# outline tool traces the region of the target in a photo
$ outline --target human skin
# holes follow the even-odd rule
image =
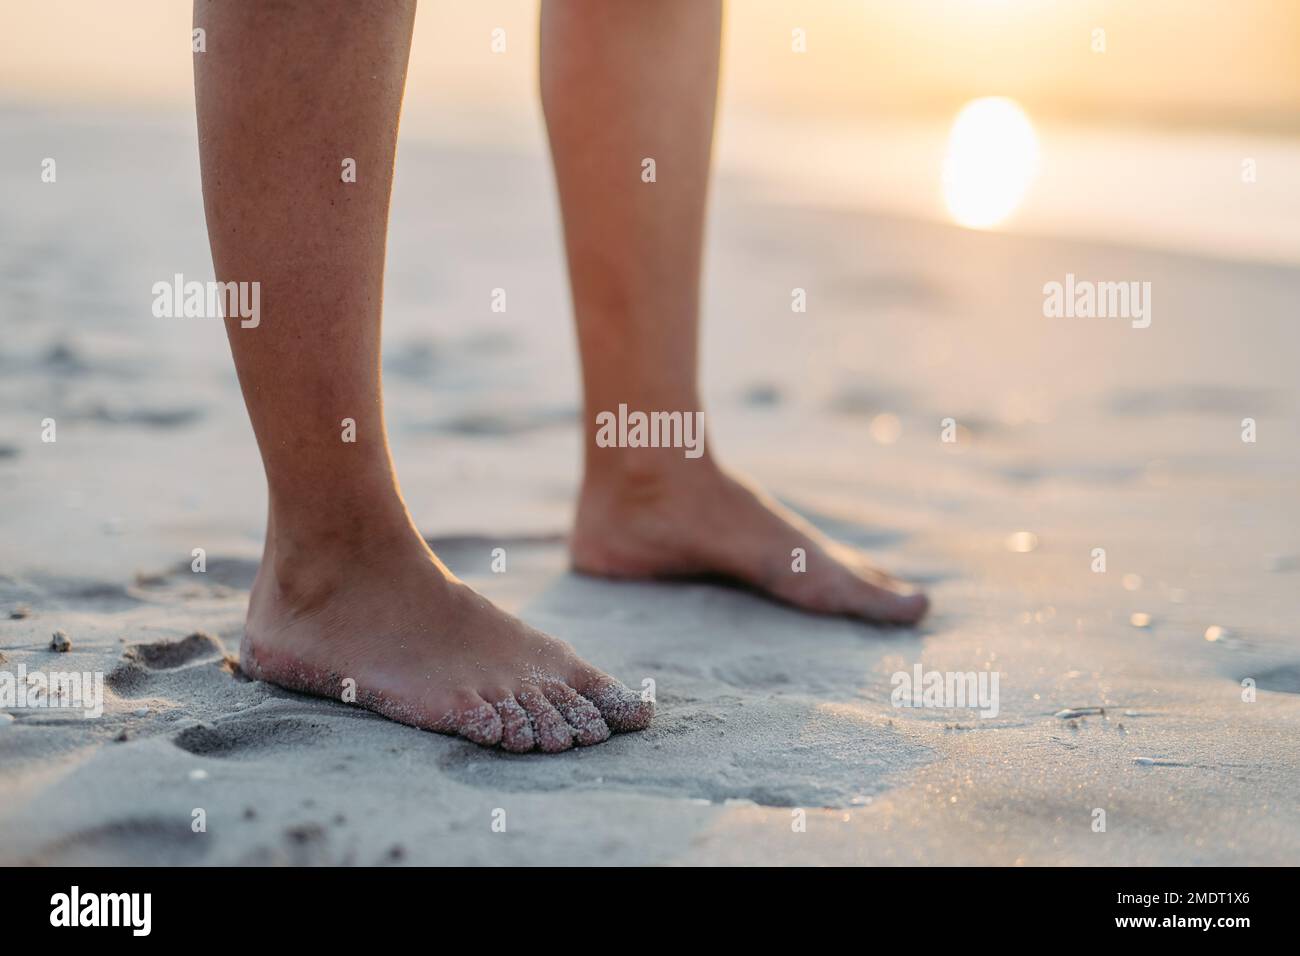
[[[206,52],[195,55],[195,87],[205,211],[217,278],[260,283],[261,317],[254,328],[228,317],[227,334],[267,478],[268,516],[263,559],[251,593],[240,664],[249,675],[301,691],[356,702],[396,720],[514,751],[559,751],[648,725],[654,705],[579,657],[573,648],[501,611],[454,576],[429,548],[409,515],[394,471],[385,430],[380,369],[382,286],[393,163],[415,8],[413,0],[361,5],[347,0],[284,0],[274,4],[195,1],[195,25],[206,31]],[[687,460],[678,449],[597,449],[590,428],[597,408],[699,409],[696,350],[701,253],[721,21],[720,4],[687,0],[611,4],[572,0],[543,4],[542,87],[561,199],[583,367],[589,441],[571,553],[577,570],[621,577],[721,573],[811,610],[907,623],[923,615],[925,601],[718,467],[711,454]],[[657,157],[659,183],[640,182],[643,156]],[[792,547],[808,550],[808,573],[790,573]],[[355,160],[355,182],[345,182],[340,170],[346,159]]]

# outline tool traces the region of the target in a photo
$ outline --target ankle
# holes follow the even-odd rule
[[[708,489],[715,487],[725,479],[725,473],[709,455],[690,460],[659,454],[641,454],[642,449],[630,453],[594,464],[589,456],[583,478],[579,500],[579,519],[615,511],[649,510],[707,496]]]
[[[359,569],[373,568],[393,559],[404,561],[428,554],[427,548],[404,508],[400,512],[376,510],[365,513],[346,512],[310,522],[298,521],[290,522],[273,512],[269,520],[264,553],[255,588],[276,599],[297,605],[310,604],[342,588]]]

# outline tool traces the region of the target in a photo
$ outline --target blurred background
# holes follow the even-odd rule
[[[705,300],[704,356],[713,436],[728,456],[783,489],[849,512],[867,502],[898,521],[960,510],[968,496],[985,496],[1008,532],[1037,520],[1066,491],[1096,505],[1119,487],[1167,493],[1184,475],[1223,491],[1236,478],[1284,483],[1295,475],[1296,264],[1300,263],[1300,5],[1291,0],[895,0],[737,0],[727,5]],[[174,276],[212,278],[199,186],[192,97],[191,9],[187,0],[14,0],[0,35],[0,491],[9,503],[0,568],[144,565],[189,552],[194,539],[256,555],[263,519],[261,474],[219,322],[153,319],[151,285]],[[416,25],[392,209],[385,311],[385,375],[390,424],[405,491],[423,527],[451,531],[556,531],[566,527],[578,460],[577,385],[558,220],[537,93],[537,0],[421,1]],[[1070,273],[1098,281],[1152,281],[1154,324],[1138,332],[1121,321],[1043,319],[1042,286]],[[1264,509],[1249,517],[1282,553],[1297,545]],[[1256,417],[1266,438],[1244,455],[1239,422]],[[938,422],[951,416],[962,425],[958,447],[938,445]],[[40,443],[40,420],[58,418],[58,449]],[[490,312],[490,289],[509,289],[509,313]],[[808,313],[791,315],[792,289],[807,289]],[[1161,517],[1162,542],[1194,512],[1186,515]],[[57,183],[41,181],[43,159],[57,160]],[[495,29],[505,30],[506,50],[491,51]]]
[[[727,10],[723,102],[718,143],[720,163],[775,178],[793,198],[830,198],[920,215],[956,217],[938,185],[950,127],[961,107],[980,96],[1008,96],[1022,108],[1041,147],[1035,175],[1014,207],[1019,228],[1103,235],[1288,259],[1300,254],[1300,200],[1284,171],[1295,166],[1289,138],[1300,132],[1300,5],[1290,0],[1141,0],[907,0],[737,0]],[[85,0],[10,3],[0,44],[0,100],[10,108],[89,107],[104,111],[184,112],[192,106],[189,3],[179,0],[96,3]],[[477,3],[424,0],[419,8],[404,119],[407,137],[511,146],[541,153],[544,145],[535,95],[537,0],[492,0]],[[1239,190],[1241,160],[1257,162],[1257,189]],[[493,28],[506,30],[507,51],[493,55],[488,41]],[[1201,201],[1194,210],[1176,198],[1195,188]],[[1152,175],[1159,175],[1164,187],[1153,196]]]
[[[550,791],[557,812],[515,852],[446,807],[443,791],[412,788],[412,763],[358,740],[362,786],[345,788],[374,847],[391,846],[393,820],[408,820],[416,860],[567,861],[585,845],[601,862],[1295,863],[1300,688],[1300,2],[1298,0],[732,0],[728,5],[702,306],[707,442],[732,465],[831,532],[925,586],[935,609],[919,631],[886,637],[704,585],[611,584],[566,575],[565,535],[580,470],[579,390],[558,211],[537,94],[537,0],[420,0],[395,176],[384,301],[384,402],[402,490],[420,527],[453,568],[487,595],[613,671],[662,675],[662,737],[570,761],[569,784],[452,755],[427,760],[429,770],[492,796],[503,787]],[[216,634],[233,654],[260,551],[266,505],[263,475],[221,321],[153,317],[155,283],[213,279],[200,187],[192,93],[190,0],[4,0],[0,17],[0,644],[19,663],[45,661],[52,627],[67,628],[75,660],[117,666],[120,643]],[[238,727],[243,703],[216,662],[157,673],[115,702],[120,717],[149,702],[130,743],[99,751],[70,724],[56,737],[11,723],[0,822],[49,859],[194,860],[189,819],[176,820],[201,753],[170,747],[159,733],[173,717],[196,715]],[[340,791],[316,731],[210,763],[209,807]],[[1003,672],[1000,730],[888,708],[888,674],[926,666]],[[1079,280],[1151,283],[1151,322],[1044,316],[1044,284]],[[828,793],[845,809],[791,842],[786,810],[745,806],[690,807],[681,798],[751,797],[778,805]],[[266,834],[327,810],[266,812],[214,833]],[[237,837],[210,859],[260,861],[263,836]],[[663,783],[668,802],[607,803],[603,784],[650,792]],[[1088,825],[1094,806],[1114,809],[1114,833],[1100,838]],[[491,547],[509,546],[510,574],[489,568]],[[871,810],[880,779],[908,780]],[[1258,679],[1259,702],[1244,706],[1242,678]],[[1057,720],[1104,704],[1114,717]],[[508,311],[492,311],[493,289],[508,291]],[[204,548],[206,574],[191,573],[193,549]]]

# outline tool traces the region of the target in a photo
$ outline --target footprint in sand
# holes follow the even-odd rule
[[[1290,664],[1276,667],[1254,676],[1257,689],[1267,691],[1300,694],[1300,664]]]
[[[122,697],[143,697],[150,685],[163,676],[163,672],[176,671],[189,666],[218,660],[227,672],[233,674],[236,670],[234,663],[226,657],[224,646],[217,638],[202,632],[195,632],[179,641],[163,641],[128,645],[123,654],[123,661],[107,675],[105,682],[112,691]]]
[[[199,660],[225,656],[224,646],[218,639],[203,632],[195,632],[179,641],[164,641],[128,645],[124,653],[126,660],[134,661],[151,670],[166,670],[179,668]]]
[[[255,758],[267,756],[267,752],[281,749],[305,752],[315,747],[320,740],[333,732],[326,723],[287,717],[275,713],[224,720],[214,725],[202,724],[189,727],[176,734],[171,740],[178,748],[194,755],[217,758]]]

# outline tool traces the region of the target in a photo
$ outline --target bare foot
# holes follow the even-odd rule
[[[252,592],[240,663],[246,674],[295,690],[359,704],[394,720],[515,752],[538,749],[549,753],[602,742],[613,732],[643,729],[653,716],[653,704],[580,658],[568,644],[537,631],[499,609],[452,575],[411,527],[385,536],[373,535],[344,549],[337,544],[305,549],[269,546]]]
[[[571,547],[574,568],[590,574],[624,578],[678,577],[714,573],[743,583],[782,601],[812,612],[849,615],[876,622],[910,625],[922,619],[930,604],[924,594],[872,566],[863,554],[830,539],[764,493],[722,471],[707,457],[638,476],[587,477],[582,490]],[[806,554],[806,570],[801,573],[793,569],[796,547]]]

